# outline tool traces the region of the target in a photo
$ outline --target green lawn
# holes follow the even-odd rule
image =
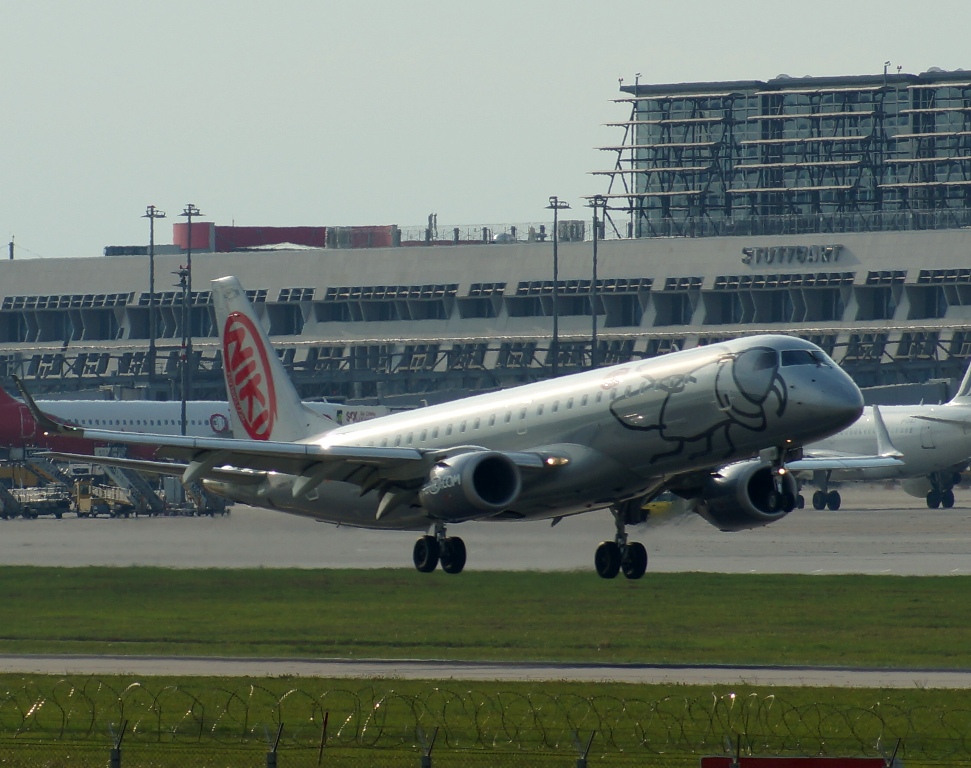
[[[112,735],[126,721],[124,766],[263,765],[262,756],[282,724],[280,765],[315,765],[327,717],[325,765],[417,765],[420,746],[436,733],[435,766],[562,766],[576,763],[575,741],[592,739],[591,763],[605,766],[698,765],[698,755],[723,753],[726,743],[749,754],[874,755],[891,752],[902,739],[902,756],[907,767],[960,765],[971,758],[965,734],[971,730],[971,712],[966,691],[881,691],[842,689],[662,686],[652,685],[375,680],[361,681],[290,678],[273,679],[84,677],[70,678],[0,675],[0,765],[104,765]]]
[[[0,652],[416,658],[662,663],[790,664],[971,668],[971,577],[921,577],[679,574],[649,574],[639,582],[604,581],[588,573],[471,572],[460,575],[420,574],[410,570],[176,570],[153,568],[56,568],[0,567]]]

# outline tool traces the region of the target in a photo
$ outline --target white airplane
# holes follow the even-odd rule
[[[45,400],[35,402],[44,413],[58,420],[85,427],[109,429],[124,432],[150,432],[168,435],[181,435],[181,401],[116,400]],[[99,445],[90,440],[82,441],[55,434],[46,434],[39,429],[28,408],[0,387],[0,447],[22,452],[28,449],[56,450],[92,454]],[[229,402],[203,401],[186,401],[186,434],[195,437],[232,437]],[[309,402],[307,406],[329,421],[331,428],[389,413],[385,406],[353,406],[324,402]],[[130,455],[146,455],[145,450],[130,452]]]
[[[949,402],[939,405],[904,405],[872,406],[851,426],[831,437],[804,447],[804,458],[789,465],[792,471],[812,473],[813,481],[820,488],[812,495],[814,509],[840,509],[841,497],[837,490],[828,488],[829,482],[835,480],[849,481],[899,479],[902,487],[909,495],[925,499],[929,508],[952,507],[955,501],[953,489],[971,458],[971,363],[956,394]]]
[[[597,547],[594,566],[601,577],[641,578],[648,564],[645,546],[628,540],[625,526],[645,521],[644,502],[669,489],[693,501],[693,509],[719,528],[731,531],[762,526],[783,518],[795,505],[797,488],[783,461],[805,443],[831,435],[853,422],[863,410],[862,396],[853,381],[816,344],[783,335],[753,336],[393,414],[331,430],[301,404],[236,277],[212,281],[235,435],[249,435],[252,440],[138,435],[46,422],[45,429],[94,438],[160,446],[159,455],[182,463],[106,460],[122,466],[179,475],[235,502],[276,509],[337,524],[371,528],[430,531],[417,540],[412,556],[418,571],[461,572],[467,559],[463,540],[445,535],[447,525],[472,520],[502,521],[552,519],[608,507],[615,517],[616,536]]]

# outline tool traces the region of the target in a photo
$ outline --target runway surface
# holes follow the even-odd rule
[[[137,676],[316,677],[325,678],[531,681],[608,682],[643,684],[818,686],[834,687],[971,689],[971,670],[892,670],[803,667],[735,667],[672,665],[608,665],[392,660],[264,659],[187,657],[181,658],[157,657],[33,655],[0,655],[0,671],[27,674],[84,675],[132,674]]]
[[[693,514],[630,530],[632,539],[643,541],[649,552],[649,572],[694,571],[736,573],[971,575],[971,492],[959,488],[957,508],[937,511],[897,489],[863,485],[843,486],[844,507],[838,511],[797,510],[778,523],[753,531],[723,534]],[[211,518],[52,519],[0,521],[0,565],[82,566],[86,565],[243,568],[344,568],[411,567],[412,532],[386,532],[336,527],[280,513],[238,506],[228,516]],[[20,673],[87,674],[278,676],[282,675],[369,678],[617,681],[643,683],[804,685],[892,688],[971,688],[971,670],[856,670],[831,668],[553,665],[410,661],[352,661],[280,659],[163,658],[0,655],[0,671]],[[567,519],[552,529],[548,523],[469,523],[450,527],[450,533],[464,537],[469,551],[467,570],[591,570],[596,543],[613,537],[614,527],[609,513],[599,512]]]
[[[649,571],[666,572],[782,573],[936,575],[971,574],[971,491],[958,489],[958,506],[950,510],[928,510],[922,500],[876,486],[848,485],[843,487],[844,505],[840,511],[797,510],[779,522],[757,530],[722,533],[695,515],[630,529],[631,539],[643,541],[649,553]],[[147,565],[180,568],[250,568],[254,567],[343,568],[410,567],[415,533],[342,528],[277,512],[238,506],[227,517],[189,518],[78,519],[69,514],[62,519],[0,520],[0,565],[107,566]],[[608,512],[597,512],[570,518],[551,528],[549,523],[467,523],[448,527],[450,534],[463,536],[468,548],[467,570],[592,570],[594,549],[601,540],[613,538],[614,524]]]

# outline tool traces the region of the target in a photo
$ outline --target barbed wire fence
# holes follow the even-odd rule
[[[905,765],[966,765],[971,763],[971,707],[941,711],[927,707],[902,707],[883,699],[868,707],[790,703],[772,693],[734,694],[647,699],[610,696],[506,692],[487,695],[446,684],[413,696],[375,685],[310,692],[294,685],[282,693],[256,683],[227,688],[134,683],[118,689],[110,681],[88,678],[82,681],[62,680],[43,689],[32,682],[0,692],[0,766],[103,765],[109,748],[124,754],[124,766],[270,765],[269,753],[286,755],[285,765],[430,765],[434,765],[573,766],[581,759],[597,765],[695,765],[704,754],[860,756],[888,756],[898,744]],[[72,761],[44,762],[37,757],[54,753],[75,755]]]

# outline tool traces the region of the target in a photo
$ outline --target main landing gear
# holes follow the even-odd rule
[[[816,470],[813,474],[813,482],[820,489],[815,491],[812,497],[812,504],[814,509],[821,510],[828,508],[834,511],[838,510],[841,505],[841,494],[836,490],[828,490],[831,471],[827,470]]]
[[[611,507],[616,527],[616,534],[614,540],[601,542],[595,553],[595,567],[600,578],[613,579],[621,572],[630,580],[640,579],[646,572],[648,561],[647,549],[640,542],[629,542],[626,527],[628,517],[626,513],[628,504]]]
[[[927,493],[926,498],[927,507],[933,509],[940,507],[949,509],[954,506],[955,500],[953,488],[960,480],[960,473],[947,471],[932,473],[929,478],[933,489]]]
[[[435,527],[435,534],[422,536],[416,541],[413,552],[413,560],[415,567],[419,572],[428,573],[433,572],[440,563],[443,571],[450,574],[458,574],[463,570],[466,563],[466,548],[463,540],[458,537],[446,537],[445,524],[439,523]]]
[[[835,490],[826,491],[818,490],[813,493],[812,500],[813,508],[817,510],[822,510],[828,508],[834,511],[839,509],[841,505],[841,496],[839,492]]]

